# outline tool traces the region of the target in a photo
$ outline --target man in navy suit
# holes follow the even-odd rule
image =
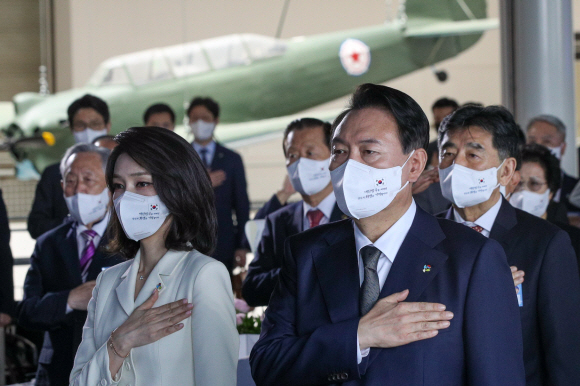
[[[104,171],[110,150],[83,143],[69,148],[65,154],[61,163],[64,196],[71,215],[71,220],[60,225],[38,238],[31,260],[31,264],[24,283],[24,296],[18,307],[19,324],[26,328],[45,331],[43,347],[39,357],[36,385],[51,386],[68,385],[75,355],[82,338],[82,329],[87,315],[86,310],[98,275],[104,268],[117,264],[123,260],[118,256],[107,255],[98,248],[107,244],[105,232],[110,214],[109,209],[109,192],[106,186]]]
[[[283,147],[289,177],[293,187],[300,193],[302,200],[284,207],[266,216],[265,228],[259,245],[244,281],[242,291],[243,297],[250,306],[266,306],[278,280],[278,275],[281,268],[286,238],[293,235],[316,226],[340,220],[343,215],[337,205],[330,179],[329,165],[331,127],[330,123],[311,118],[303,118],[290,123],[284,132]]]
[[[262,333],[251,354],[252,373],[257,385],[345,384],[353,385],[524,385],[524,374],[521,330],[511,273],[500,245],[467,228],[446,220],[437,220],[414,204],[410,185],[419,177],[425,166],[429,131],[428,120],[418,104],[405,93],[383,86],[366,84],[359,87],[352,98],[350,107],[335,120],[332,142],[331,178],[338,205],[343,212],[353,218],[319,226],[289,238],[286,243],[283,266],[263,322]]]
[[[56,163],[45,168],[37,185],[34,199],[28,219],[28,231],[34,240],[44,233],[60,225],[69,213],[63,197],[61,182],[60,164]],[[69,106],[67,111],[69,127],[76,143],[92,143],[93,139],[108,134],[111,126],[109,110],[106,102],[95,96],[88,94],[76,100]]]
[[[516,266],[525,273],[525,279],[518,289],[526,374],[527,386],[579,384],[580,376],[580,281],[574,249],[566,232],[540,218],[513,207],[500,195],[498,185],[507,185],[513,174],[519,153],[518,144],[518,128],[511,114],[505,108],[497,106],[481,107],[469,106],[457,110],[439,129],[441,187],[443,195],[453,202],[453,207],[442,216],[473,228],[488,237],[501,243],[510,266]]]
[[[219,122],[220,107],[212,98],[195,97],[191,102],[188,108],[187,113],[191,130],[194,136],[193,146],[208,169],[215,195],[216,208],[218,223],[218,241],[213,257],[225,264],[230,271],[236,266],[245,266],[247,250],[244,232],[245,225],[249,218],[249,203],[244,166],[239,154],[215,142],[213,138],[213,134],[216,126]],[[236,219],[235,225],[233,219],[234,214]]]

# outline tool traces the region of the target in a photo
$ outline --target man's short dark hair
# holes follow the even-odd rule
[[[172,222],[165,241],[165,248],[182,251],[189,251],[194,249],[209,256],[216,246],[217,224],[214,194],[207,170],[191,145],[179,135],[169,130],[155,127],[132,127],[114,137],[118,145],[112,152],[106,170],[106,178],[109,189],[114,195],[113,175],[117,159],[122,154],[126,154],[151,174],[153,185],[161,200],[169,209]],[[117,216],[112,216],[109,228],[110,242],[108,248],[110,253],[120,253],[127,258],[133,258],[139,249],[139,242],[127,238]]]
[[[403,153],[407,154],[416,149],[420,148],[427,149],[429,141],[429,122],[425,114],[417,102],[408,95],[398,90],[386,86],[367,83],[359,86],[351,98],[348,107],[334,121],[332,127],[332,133],[349,112],[361,110],[367,108],[377,108],[387,112],[393,116],[397,124],[399,137]]]
[[[173,124],[175,124],[175,114],[174,112],[169,105],[162,103],[157,103],[147,108],[147,109],[144,114],[143,118],[144,124],[146,124],[151,116],[151,115],[161,113],[168,113]]]
[[[459,105],[457,101],[446,97],[444,97],[435,101],[431,109],[432,111],[436,109],[437,108],[445,108],[449,107],[454,109],[455,111],[459,106]]]
[[[291,132],[311,128],[316,128],[321,127],[323,131],[326,146],[330,149],[331,132],[332,132],[330,123],[314,118],[300,118],[302,119],[297,119],[291,122],[285,129],[282,143],[285,156],[286,154],[286,149],[285,144],[288,136]]]
[[[72,129],[74,117],[79,110],[85,108],[91,108],[95,110],[98,114],[102,116],[105,124],[108,124],[110,120],[110,116],[109,109],[107,103],[103,100],[95,96],[87,94],[76,100],[69,106],[67,112],[69,125]]]
[[[470,105],[460,108],[444,119],[439,128],[438,133],[438,140],[440,152],[443,138],[447,134],[456,130],[467,129],[472,126],[479,127],[492,135],[492,142],[494,147],[498,152],[499,157],[502,161],[509,157],[514,157],[519,164],[519,150],[522,136],[521,130],[515,121],[512,114],[505,108],[501,106],[493,106],[483,107]]]
[[[100,141],[105,140],[110,140],[114,141],[115,140],[115,136],[107,134],[108,135],[104,135],[94,138],[91,142],[91,144],[95,144]]]
[[[555,194],[560,189],[561,181],[561,175],[560,162],[550,151],[550,150],[543,146],[538,144],[527,144],[522,148],[521,157],[522,164],[528,162],[538,163],[544,171],[547,184],[551,192]]]
[[[195,97],[190,103],[187,112],[188,117],[191,111],[191,110],[197,106],[203,106],[207,108],[211,112],[215,119],[219,118],[220,109],[219,105],[216,101],[209,97]]]

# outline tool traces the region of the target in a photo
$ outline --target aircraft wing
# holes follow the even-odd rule
[[[273,118],[240,123],[224,124],[219,124],[215,133],[215,137],[219,142],[227,144],[233,148],[240,146],[244,146],[272,138],[272,136],[279,136],[288,125],[292,121],[306,116],[331,122],[340,114],[341,110],[325,110],[308,113],[301,113],[285,116]],[[191,142],[193,138],[192,134],[187,126],[179,125],[174,131],[179,134],[187,140]]]
[[[487,30],[499,28],[499,20],[496,18],[492,19],[476,19],[461,21],[456,21],[436,22],[425,25],[406,28],[405,37],[422,37],[426,38],[435,37],[441,37],[465,35],[482,33]]]

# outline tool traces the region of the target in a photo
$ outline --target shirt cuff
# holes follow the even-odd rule
[[[361,351],[359,341],[359,337],[357,332],[357,345],[356,343],[357,349],[357,364],[359,364],[362,362],[362,358],[368,356],[369,352],[370,352],[370,348],[367,348]]]

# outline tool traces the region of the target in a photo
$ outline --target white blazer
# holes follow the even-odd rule
[[[161,259],[151,273],[134,302],[135,285],[140,259],[140,251],[134,259],[112,267],[101,273],[97,279],[92,298],[88,305],[88,316],[83,329],[83,338],[76,355],[73,369],[70,378],[70,385],[80,386],[111,385],[140,386],[179,386],[183,385],[208,386],[234,386],[236,382],[239,342],[231,284],[228,272],[223,264],[196,251],[187,252],[170,250]],[[162,286],[154,308],[186,297],[193,305],[192,316],[183,321],[184,328],[153,343],[132,349],[114,380],[110,375],[107,342],[112,331],[123,323],[135,309],[148,299],[159,282]]]

